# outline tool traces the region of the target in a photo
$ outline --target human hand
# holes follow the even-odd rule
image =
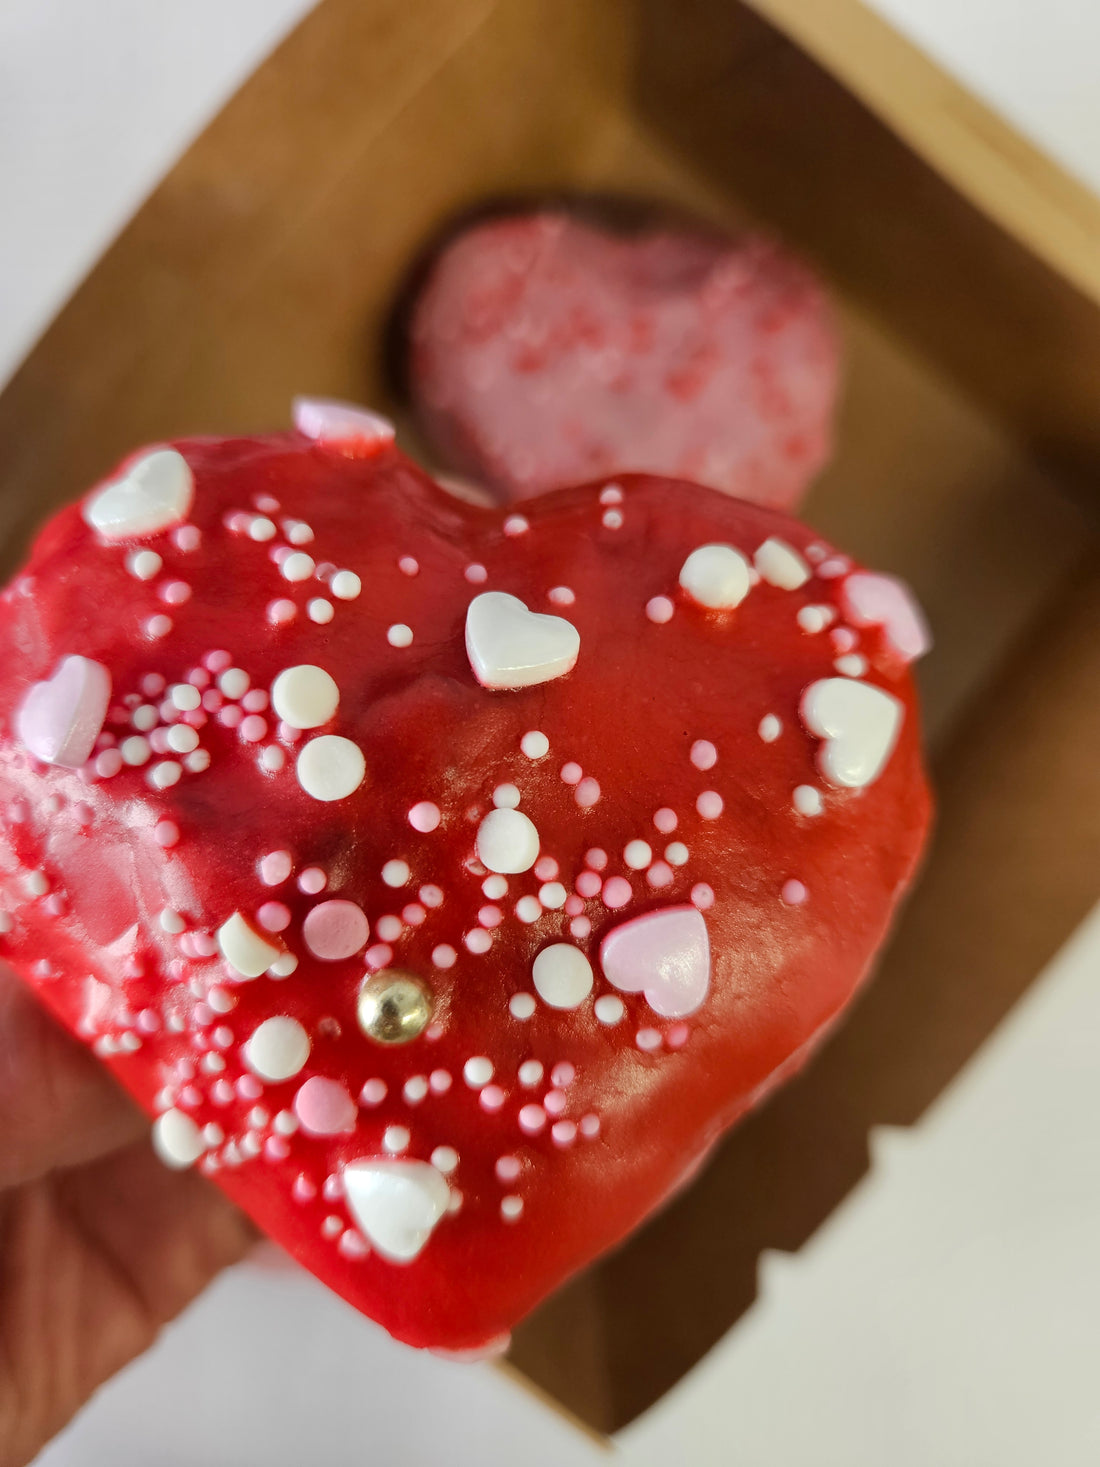
[[[145,1119],[88,1052],[60,1030],[9,969],[0,964],[0,1467],[22,1467],[62,1428],[101,1383],[151,1344],[162,1326],[199,1293],[218,1271],[241,1257],[256,1237],[248,1221],[214,1188],[193,1172],[170,1172],[153,1156]]]

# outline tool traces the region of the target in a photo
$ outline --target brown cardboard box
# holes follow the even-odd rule
[[[687,205],[730,225],[750,219],[775,227],[816,262],[836,289],[847,338],[850,375],[836,462],[813,492],[806,518],[865,560],[909,577],[929,611],[940,643],[923,676],[942,815],[934,854],[871,989],[806,1072],[728,1138],[698,1182],[613,1256],[565,1288],[517,1331],[512,1367],[600,1430],[627,1421],[682,1375],[752,1301],[760,1250],[799,1247],[865,1170],[870,1127],[913,1122],[980,1043],[1097,898],[1100,854],[1100,557],[1096,521],[1100,442],[1100,206],[851,0],[324,0],[187,153],[100,263],[0,398],[0,528],[9,570],[34,524],[137,443],[183,433],[265,429],[285,422],[292,392],[330,393],[389,407],[378,345],[395,290],[415,250],[450,213],[491,196],[563,188],[612,189]]]

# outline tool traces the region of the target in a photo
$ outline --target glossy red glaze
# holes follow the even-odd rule
[[[806,685],[834,673],[831,635],[800,630],[799,607],[837,604],[838,580],[813,577],[795,592],[759,582],[733,612],[705,611],[678,588],[679,567],[698,545],[722,541],[751,554],[771,534],[804,552],[814,533],[774,512],[658,477],[622,477],[621,528],[606,528],[598,483],[526,504],[527,530],[505,535],[506,514],[455,502],[391,445],[359,458],[290,435],[178,443],[194,473],[198,549],[178,550],[171,529],[142,539],[165,560],[159,576],[142,583],[125,568],[133,544],[102,544],[73,507],[48,524],[0,606],[0,903],[12,916],[0,950],[63,1022],[96,1050],[150,1114],[172,1103],[226,1134],[198,1164],[301,1262],[403,1341],[453,1350],[485,1347],[571,1273],[622,1237],[694,1170],[713,1141],[831,1022],[866,973],[917,859],[929,817],[913,685],[875,627],[859,634],[867,675],[905,705],[899,741],[880,778],[863,790],[829,789],[797,710]],[[211,764],[161,792],[148,785],[149,764],[106,777],[39,764],[14,737],[14,710],[71,653],[102,662],[114,682],[106,733],[123,737],[148,675],[181,684],[218,648],[262,691],[289,665],[318,663],[337,680],[340,707],[321,730],[354,740],[366,757],[367,779],[353,796],[321,804],[298,785],[291,743],[281,772],[259,763],[275,732],[253,743],[213,714],[197,731]],[[380,1156],[387,1126],[408,1127],[411,1159],[453,1146],[461,1208],[443,1217],[413,1263],[346,1255],[330,1232],[354,1228],[336,1179],[347,1161]],[[594,1018],[594,999],[613,991],[599,971],[599,941],[614,926],[644,912],[687,903],[700,882],[710,886],[711,991],[688,1019],[661,1019],[639,993],[624,993],[625,1019],[609,1028]],[[589,935],[574,940],[564,908],[522,923],[514,907],[543,884],[533,871],[510,878],[487,954],[464,946],[489,901],[474,854],[475,833],[501,783],[513,783],[569,893],[593,848],[608,853],[603,878],[629,881],[632,900],[614,911],[588,898]],[[365,957],[319,962],[301,940],[305,913],[333,896],[359,903],[369,918],[374,962],[381,917],[402,919],[392,961],[430,984],[436,1004],[433,1030],[407,1045],[385,1048],[363,1036],[355,1016]],[[474,679],[463,642],[467,604],[488,588],[569,619],[580,632],[580,658],[568,676],[517,691],[486,692]],[[270,519],[308,521],[314,560],[357,572],[364,589],[319,626],[304,609],[323,584],[286,581],[272,557],[284,535],[259,544],[247,535],[257,494],[279,501]],[[292,917],[278,937],[300,960],[293,976],[234,982],[208,939],[236,909],[251,919],[265,902],[284,903]],[[238,1152],[265,1145],[301,1083],[316,1074],[341,1082],[355,1098],[372,1077],[388,1086],[381,1104],[361,1106],[353,1132],[276,1141],[251,1160]],[[595,988],[578,1009],[512,1017],[509,997],[532,990],[531,961],[550,941],[575,941],[594,966]],[[298,1017],[313,1043],[299,1076],[223,1098],[244,1072],[240,1045],[271,1014]],[[627,842],[641,839],[659,862],[669,841],[683,841],[690,856],[659,889],[623,861]],[[470,1057],[487,1056],[504,1102],[488,1110],[462,1076]],[[520,1107],[543,1101],[561,1064],[557,1114],[537,1136],[520,1128]],[[584,809],[559,771],[570,761],[599,783],[599,801]],[[549,1123],[595,1115],[599,1134],[556,1144]],[[269,887],[257,873],[263,856],[290,851],[294,875]],[[823,790],[823,814],[797,815],[791,793],[801,783]],[[443,1071],[451,1087],[406,1101],[405,1081]],[[439,827],[418,833],[406,813],[422,800],[439,805]],[[308,866],[328,873],[324,892],[303,894],[295,879]],[[718,762],[702,773],[688,756],[697,740],[713,742]],[[272,626],[264,611],[278,597],[299,607],[294,620]],[[695,807],[704,790],[722,795],[722,816],[704,821]],[[665,594],[676,608],[665,625],[647,618],[646,602]],[[548,736],[549,753],[531,760],[519,746],[532,729]],[[411,878],[396,890],[381,878],[386,862],[407,861]],[[157,587],[185,581],[191,599],[165,608]],[[545,1072],[533,1089],[519,1083],[519,1066],[537,1059]],[[386,629],[397,622],[414,629],[410,647],[390,646]],[[458,951],[453,967],[434,967],[431,953],[445,943]],[[808,889],[801,906],[780,896],[791,878]],[[757,733],[766,714],[783,722],[772,744]],[[151,638],[149,617],[169,612],[172,630]],[[670,807],[678,828],[661,835],[652,817]],[[502,1219],[503,1197],[522,1197],[522,1217]],[[520,1174],[502,1183],[496,1163],[516,1156]],[[181,914],[184,933],[163,930],[163,909]],[[635,1042],[641,1028],[662,1036],[652,1053]],[[27,873],[42,871],[50,891],[32,895]],[[562,585],[576,593],[571,606],[547,600]],[[484,584],[465,578],[471,562],[487,568]]]

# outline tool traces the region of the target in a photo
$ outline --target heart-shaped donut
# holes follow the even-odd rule
[[[171,1166],[196,1165],[315,1273],[404,1341],[447,1350],[489,1349],[555,1284],[620,1238],[693,1172],[712,1142],[835,1017],[867,971],[920,851],[929,814],[912,682],[882,625],[852,626],[843,609],[853,566],[799,523],[715,492],[643,475],[555,493],[510,514],[457,502],[403,457],[376,416],[309,402],[298,406],[299,431],[262,439],[196,440],[157,449],[48,525],[0,608],[0,952],[151,1114],[157,1150]]]

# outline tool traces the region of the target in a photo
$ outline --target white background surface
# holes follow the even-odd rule
[[[628,1463],[744,1464],[748,1467],[1090,1467],[1100,1460],[1100,1268],[1100,1151],[1094,1129],[1100,1110],[1100,911],[919,1127],[876,1137],[876,1170],[799,1255],[765,1258],[760,1303],[680,1388],[620,1439]],[[242,1269],[222,1281],[143,1359],[108,1388],[41,1460],[44,1467],[286,1467],[429,1463],[583,1467],[605,1456],[491,1367],[454,1367],[400,1349],[307,1278]],[[295,0],[2,0],[0,21],[0,381],[7,374],[159,175],[306,5]],[[880,8],[1076,172],[1100,190],[1100,3],[1075,0],[876,0]]]

